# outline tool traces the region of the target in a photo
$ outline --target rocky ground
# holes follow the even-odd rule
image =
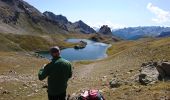
[[[159,72],[157,70],[154,62],[160,62],[164,59],[170,61],[170,43],[169,38],[166,39],[156,39],[143,40],[127,42],[122,42],[116,43],[110,48],[108,52],[109,56],[105,59],[94,61],[89,61],[73,62],[74,70],[73,78],[69,82],[68,90],[68,94],[72,96],[79,94],[81,90],[95,89],[99,89],[106,99],[107,100],[156,100],[154,99],[163,100],[170,100],[170,80],[158,80]],[[29,53],[21,52],[0,52],[0,100],[43,100],[47,100],[46,89],[46,81],[39,81],[37,77],[38,72],[40,67],[44,64],[50,62],[47,60],[42,58],[38,58],[33,55]]]

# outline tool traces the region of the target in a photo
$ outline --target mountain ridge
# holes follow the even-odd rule
[[[67,19],[68,18],[62,15],[57,15],[49,11],[45,11],[43,14],[51,20],[55,21],[61,24],[66,27],[68,31],[73,31],[85,33],[85,34],[96,33],[96,31],[88,25],[81,20],[77,21],[73,23]]]
[[[112,31],[113,35],[114,35],[123,39],[128,40],[134,40],[145,37],[157,37],[162,32],[170,31],[170,27],[166,27],[154,26],[145,26],[141,27],[142,26],[138,27],[130,27],[116,30]]]

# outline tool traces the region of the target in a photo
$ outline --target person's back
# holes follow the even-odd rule
[[[53,57],[52,61],[48,64],[42,69],[40,69],[39,73],[38,77],[39,75],[39,80],[43,80],[44,79],[48,76],[48,92],[49,100],[66,100],[64,99],[66,95],[67,83],[68,79],[71,78],[72,74],[72,67],[69,61],[66,60],[60,57],[58,53],[58,56]],[[59,99],[56,99],[57,98]]]

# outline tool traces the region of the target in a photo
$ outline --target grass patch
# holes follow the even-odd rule
[[[112,55],[120,52],[134,46],[135,44],[136,46],[138,42],[134,41],[122,41],[120,42],[112,43],[112,46],[109,48],[108,49],[107,53],[108,55]]]

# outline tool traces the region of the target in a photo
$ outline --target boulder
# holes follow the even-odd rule
[[[158,70],[160,77],[159,76],[160,80],[161,80],[167,77],[170,77],[170,62],[163,62],[163,63],[157,66],[156,69]]]
[[[143,84],[141,85],[146,85],[156,83],[154,82],[158,81],[159,72],[157,71],[156,66],[157,64],[154,62],[150,62],[146,63],[143,63],[140,70],[140,75],[139,73],[138,79],[139,83]]]
[[[140,74],[138,76],[138,81],[143,85],[152,84],[159,80],[161,81],[162,80],[169,80],[170,74],[170,62],[166,61],[162,62],[158,64],[158,62],[149,61],[151,62],[144,63],[141,65]]]

